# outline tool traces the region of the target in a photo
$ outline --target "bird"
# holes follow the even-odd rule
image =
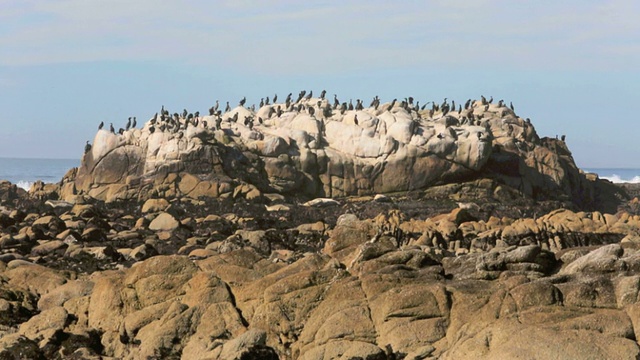
[[[511,101],[510,103],[510,108],[513,112],[515,110],[513,105]]]
[[[355,125],[358,125],[358,121],[357,114],[355,114],[354,117],[354,121]]]
[[[92,146],[93,145],[89,144],[89,140],[87,140],[85,145],[84,152],[85,154],[89,152],[91,150]]]
[[[566,139],[566,135],[561,135],[561,141],[563,141],[563,143]]]
[[[225,112],[229,112],[231,109],[228,101],[227,100],[226,105]]]
[[[130,117],[129,116],[128,121],[125,127],[126,129],[127,132],[129,130],[131,126],[131,122],[132,118]]]
[[[277,101],[277,94],[275,94],[273,98],[273,103],[275,104]]]
[[[326,91],[327,90],[322,90],[320,97],[320,99],[324,100],[325,99]]]
[[[246,97],[244,97],[240,100],[239,104],[240,106],[244,106],[244,105],[246,102]]]
[[[112,123],[110,125],[110,132],[115,134],[115,130]]]
[[[104,126],[104,122],[102,120],[98,127],[98,130],[101,130],[103,127]]]

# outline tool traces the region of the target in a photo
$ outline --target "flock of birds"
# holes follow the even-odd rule
[[[278,95],[274,95],[271,102],[270,97],[262,98],[258,107],[269,106],[268,119],[275,115],[279,117],[285,112],[306,112],[313,117],[317,110],[322,112],[322,117],[329,118],[336,111],[343,115],[346,111],[359,110],[364,110],[364,102],[360,99],[356,99],[355,105],[351,99],[347,102],[340,102],[335,93],[332,103],[326,99],[326,89],[321,92],[315,104],[309,104],[313,98],[313,91],[301,90],[294,101],[293,94],[289,92],[283,104],[277,104]],[[434,101],[429,101],[422,105],[411,96],[399,101],[395,99],[385,107],[385,111],[390,111],[398,105],[407,111],[416,113],[419,119],[422,113],[432,118],[435,113],[440,112],[443,117],[452,112],[459,112],[461,124],[479,125],[483,114],[474,115],[474,107],[477,106],[476,101],[469,99],[463,104],[457,104],[453,99],[449,102],[446,97],[440,105]],[[153,116],[150,122],[149,130],[152,134],[157,130],[162,132],[168,131],[182,135],[181,130],[185,130],[190,126],[198,126],[209,127],[207,121],[202,119],[199,111],[191,113],[184,109],[182,113],[171,113],[162,106],[161,110]],[[215,129],[220,130],[223,119],[219,101],[217,99],[215,103],[208,111],[215,122]],[[117,133],[121,135],[128,130],[136,128],[136,117],[129,117],[125,127],[119,129]],[[481,96],[480,104],[486,112],[494,101],[493,97],[487,98]],[[254,128],[255,115],[245,116],[241,122],[250,129]],[[370,103],[369,107],[377,111],[381,105],[379,97],[375,96]],[[237,112],[227,120],[238,123],[239,113]],[[231,112],[231,105],[227,100],[224,113]],[[238,106],[245,107],[246,103],[246,96],[239,101]],[[85,146],[85,153],[91,150],[91,145],[88,140]],[[506,106],[504,100],[499,100],[497,104],[499,108]],[[115,129],[112,122],[109,129],[111,133],[116,134]],[[253,114],[257,112],[254,104],[249,107]],[[257,120],[261,125],[265,120],[258,116]],[[105,122],[101,122],[97,130],[102,130]],[[354,117],[354,123],[358,125],[357,113]],[[509,108],[514,111],[513,103],[509,103]]]

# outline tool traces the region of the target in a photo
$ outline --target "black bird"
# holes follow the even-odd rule
[[[339,100],[338,99],[336,94],[334,94],[334,108],[337,108],[340,104]]]
[[[466,103],[465,104],[464,108],[467,109],[468,109],[471,103],[471,99],[468,99]]]
[[[310,100],[312,97],[313,91],[311,90],[307,96],[305,98],[306,100]]]
[[[260,108],[264,106],[265,105],[264,100],[264,98],[261,98],[260,105],[259,103]]]
[[[513,112],[514,110],[515,112],[514,107],[512,103],[511,101],[510,103],[510,108]]]
[[[391,111],[395,105],[397,101],[397,99],[393,99],[393,100],[389,106],[388,105],[387,111]]]
[[[244,97],[240,100],[239,104],[240,106],[244,106],[244,105],[246,102],[246,97]]]
[[[89,144],[89,142],[87,139],[84,150],[85,155],[87,153],[91,150],[92,146],[93,145]]]
[[[325,99],[326,91],[327,90],[322,90],[320,97],[320,99],[324,100]]]
[[[231,109],[228,101],[227,100],[226,105],[225,112],[229,112]]]
[[[348,107],[348,110],[354,110],[354,107],[352,103],[352,100],[350,99]]]
[[[563,141],[564,142],[566,138],[566,135],[562,135],[561,137],[561,141]]]
[[[101,130],[103,128],[104,124],[105,123],[101,121],[101,122],[98,127],[98,130]]]
[[[126,129],[127,132],[129,130],[131,126],[131,122],[132,118],[130,117],[129,116],[128,121],[125,127]]]
[[[292,99],[292,93],[289,93],[285,101],[285,102],[290,103]]]
[[[110,125],[110,132],[114,134],[115,134],[115,130],[112,123]]]
[[[238,113],[236,112],[233,117],[232,120],[233,122],[237,122],[238,118]]]
[[[481,96],[481,101],[482,105],[487,105],[488,103],[486,98],[482,95]]]
[[[310,106],[309,105],[308,111],[310,115],[310,116],[314,116],[315,112],[315,108]]]
[[[275,104],[277,101],[277,94],[275,94],[273,98],[273,103]]]
[[[357,114],[354,114],[354,121],[355,125],[356,125],[360,124],[358,122]]]
[[[148,128],[150,129],[149,130],[150,134],[153,134],[155,132],[155,128],[152,126]]]
[[[219,100],[216,100],[216,102],[214,108],[214,112],[218,110],[219,108]]]
[[[270,101],[268,96],[267,96],[265,101],[265,105],[270,105]]]
[[[491,104],[493,100],[493,99],[492,95],[488,101],[489,104]]]

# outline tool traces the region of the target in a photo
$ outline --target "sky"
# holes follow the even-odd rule
[[[584,168],[640,168],[639,119],[636,108],[640,87],[640,2],[636,0],[556,0],[514,1],[499,0],[345,1],[223,1],[189,0],[180,1],[132,0],[0,0],[0,157],[80,159],[86,140],[92,140],[101,121],[123,128],[129,115],[146,122],[163,105],[172,112],[190,111],[203,113],[218,100],[234,105],[245,95],[250,105],[277,93],[281,98],[304,89],[338,95],[341,101],[364,99],[367,104],[376,94],[384,101],[411,96],[423,103],[448,97],[459,103],[484,95],[514,103],[517,115],[531,119],[540,136],[565,135],[577,165]]]

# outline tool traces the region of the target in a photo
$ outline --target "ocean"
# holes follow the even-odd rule
[[[55,183],[61,180],[65,173],[73,167],[77,167],[81,164],[79,159],[30,159],[8,158],[0,158],[0,180],[7,180],[16,185],[27,190],[28,190],[34,181],[41,180],[46,183]],[[607,179],[615,183],[640,183],[640,169],[634,168],[585,168],[584,171],[598,174],[600,178]]]
[[[80,159],[32,159],[10,158],[0,158],[0,180],[7,180],[28,191],[34,181],[41,180],[46,183],[54,183],[59,182],[69,169],[80,166]]]

